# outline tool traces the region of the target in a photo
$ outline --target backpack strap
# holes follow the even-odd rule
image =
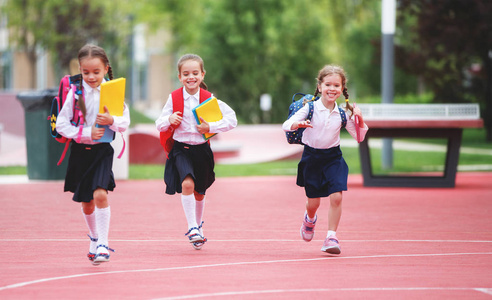
[[[340,107],[338,107],[339,110],[342,123],[341,128],[342,129],[346,127],[347,120],[345,111]]]
[[[207,90],[200,88],[199,103],[201,103],[205,101],[206,100],[211,97],[212,93]]]
[[[309,107],[309,111],[306,119],[310,121],[312,120],[312,118],[314,111],[314,102],[312,101],[310,101],[307,103]]]
[[[176,90],[171,93],[172,97],[173,105],[173,113],[177,112],[178,111],[182,113],[183,115],[184,107],[183,88],[182,86],[181,88],[180,88]]]

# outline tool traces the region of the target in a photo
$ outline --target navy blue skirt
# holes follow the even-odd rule
[[[109,143],[103,143],[94,145],[80,144],[73,142],[71,144],[71,152],[68,164],[65,180],[64,191],[69,191],[74,193],[73,200],[77,202],[90,202],[93,198],[93,193],[97,188],[102,188],[108,191],[113,191],[115,187],[115,181],[112,169],[114,150]]]
[[[164,181],[166,185],[166,193],[172,195],[176,193],[182,193],[182,183],[187,176],[191,176],[193,178],[195,185],[195,191],[200,194],[205,195],[207,189],[212,185],[215,180],[214,165],[214,156],[209,144],[210,143],[205,143],[198,145],[190,145],[175,141],[172,149],[168,156],[165,167],[164,174]]]
[[[333,193],[347,190],[348,171],[348,167],[343,157],[339,146],[328,149],[316,149],[305,145],[301,160],[298,165],[297,181],[297,185],[305,188],[306,196],[309,198],[327,197]]]

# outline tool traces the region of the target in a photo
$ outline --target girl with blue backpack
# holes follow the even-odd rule
[[[302,143],[304,147],[302,157],[298,165],[297,180],[297,185],[304,187],[307,198],[306,209],[300,231],[301,237],[307,242],[311,241],[314,235],[314,230],[317,219],[317,211],[320,205],[320,198],[325,197],[330,197],[330,207],[328,217],[328,232],[323,244],[321,251],[331,254],[340,254],[341,250],[336,233],[340,221],[342,210],[342,191],[347,191],[348,168],[340,149],[340,130],[346,121],[345,128],[359,142],[364,138],[368,128],[358,107],[354,107],[348,103],[348,94],[346,86],[347,80],[345,72],[341,67],[333,65],[326,65],[318,73],[316,90],[314,96],[320,95],[319,101],[314,101],[314,109],[310,120],[306,120],[311,111],[309,105],[305,105],[283,123],[283,131],[289,132],[305,128],[302,134]],[[340,113],[336,100],[343,94],[346,98],[345,111],[348,116],[347,120],[341,120],[346,117]],[[358,117],[358,125],[355,124]]]
[[[124,132],[130,124],[129,108],[124,104],[123,116],[112,116],[106,106],[105,113],[99,113],[100,85],[106,81],[105,76],[108,75],[110,80],[114,79],[112,69],[105,51],[100,47],[88,44],[79,49],[78,58],[82,78],[78,86],[72,85],[65,102],[56,120],[56,128],[57,132],[68,139],[72,139],[70,155],[65,180],[64,191],[69,191],[73,193],[73,201],[82,203],[82,212],[90,233],[90,245],[88,258],[95,265],[109,261],[109,256],[108,237],[111,213],[108,198],[108,191],[113,191],[116,186],[112,169],[114,151],[110,143],[102,143],[95,141],[103,136],[105,129],[96,127],[96,125],[109,125],[110,129],[116,132]],[[74,124],[75,114],[79,114],[78,124]]]

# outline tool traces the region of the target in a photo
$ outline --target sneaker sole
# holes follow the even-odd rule
[[[340,247],[336,246],[335,247],[323,248],[322,247],[321,251],[324,252],[331,254],[340,254],[341,252],[341,251]]]

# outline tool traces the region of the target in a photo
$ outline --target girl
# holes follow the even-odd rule
[[[82,76],[78,90],[82,91],[76,104],[80,107],[84,121],[80,139],[76,142],[79,135],[79,128],[71,123],[74,111],[73,92],[69,92],[65,103],[58,116],[56,127],[57,131],[63,136],[73,140],[65,181],[64,191],[74,192],[73,200],[82,204],[82,212],[89,230],[91,240],[88,257],[91,262],[96,265],[109,260],[108,237],[110,218],[110,208],[108,200],[108,191],[113,191],[115,184],[112,168],[113,156],[114,151],[110,143],[100,143],[93,141],[101,138],[104,133],[104,128],[98,128],[94,125],[110,125],[110,129],[116,132],[123,132],[128,128],[130,121],[128,106],[124,105],[124,111],[123,116],[111,116],[107,108],[104,114],[99,113],[100,84],[106,81],[104,77],[107,73],[110,79],[113,79],[112,69],[105,51],[100,47],[92,45],[86,45],[79,50],[78,57],[79,65]]]
[[[349,115],[346,126],[347,130],[355,139],[357,135],[353,116],[359,116],[360,134],[363,140],[368,129],[363,120],[360,110],[351,106],[348,102],[348,94],[346,86],[347,79],[344,71],[340,66],[328,65],[319,71],[317,79],[317,85],[314,97],[320,94],[320,101],[314,102],[314,110],[311,122],[306,120],[309,110],[309,106],[305,105],[283,124],[284,131],[291,131],[301,128],[306,128],[301,139],[305,147],[298,166],[297,185],[304,187],[307,198],[306,210],[300,232],[303,239],[308,242],[312,240],[317,219],[316,213],[320,205],[320,197],[330,197],[329,224],[328,233],[321,250],[331,254],[341,254],[341,249],[336,234],[342,211],[342,192],[347,190],[348,167],[342,156],[340,148],[340,131],[342,122],[341,117],[336,101],[343,92],[346,99],[345,109]]]
[[[202,118],[202,123],[198,125],[191,110],[201,102],[200,96],[208,88],[204,82],[205,71],[203,61],[198,55],[188,54],[180,58],[177,65],[178,71],[178,77],[183,87],[173,92],[169,97],[159,117],[155,122],[158,131],[165,132],[172,126],[174,130],[174,145],[168,156],[165,166],[164,179],[166,186],[166,193],[172,195],[176,193],[181,193],[181,200],[188,226],[188,232],[185,234],[194,248],[200,250],[206,241],[203,235],[202,226],[202,219],[204,208],[206,190],[211,186],[215,179],[214,166],[214,157],[209,144],[203,137],[203,133],[219,133],[233,129],[237,124],[235,112],[224,102],[218,101],[223,117],[220,121],[207,123]],[[183,103],[183,113],[173,110],[173,94],[175,102],[178,97]]]

